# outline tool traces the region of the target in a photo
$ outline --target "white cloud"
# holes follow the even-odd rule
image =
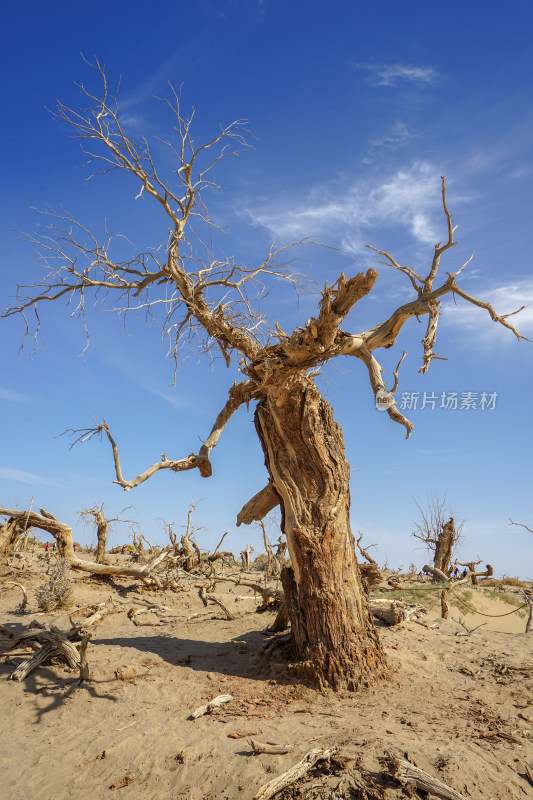
[[[382,86],[396,86],[401,81],[419,84],[428,84],[433,82],[437,77],[437,71],[432,67],[420,67],[401,64],[384,64],[380,65],[362,64],[355,64],[355,69],[365,70],[371,73],[369,80],[375,85]]]
[[[406,143],[410,139],[416,136],[416,135],[408,125],[400,121],[396,123],[388,133],[380,137],[376,137],[369,139],[369,143],[375,147],[385,147],[391,149],[397,149]]]
[[[18,403],[26,403],[30,402],[30,397],[26,395],[22,394],[0,387],[0,400]]]
[[[439,171],[426,161],[416,161],[407,168],[398,170],[392,177],[380,182],[366,180],[348,185],[327,185],[313,188],[305,199],[299,201],[289,198],[284,203],[279,200],[246,211],[253,224],[267,228],[279,240],[297,240],[306,236],[327,235],[346,250],[354,252],[362,249],[362,242],[368,242],[370,229],[383,225],[400,225],[408,229],[415,239],[423,243],[433,244],[441,238],[441,195]]]
[[[11,468],[0,467],[0,478],[26,484],[36,485],[59,486],[56,482],[47,478],[27,472],[18,470]]]

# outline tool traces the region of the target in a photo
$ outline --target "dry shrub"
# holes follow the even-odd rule
[[[48,580],[38,588],[36,595],[38,607],[44,611],[49,611],[61,609],[67,610],[72,604],[72,583],[67,577],[69,567],[65,559],[59,559],[53,566]]]
[[[529,582],[520,580],[514,577],[505,576],[501,579],[491,578],[483,578],[478,581],[479,585],[484,586],[496,587],[500,588],[504,586],[512,586],[522,588],[527,588],[531,585]]]

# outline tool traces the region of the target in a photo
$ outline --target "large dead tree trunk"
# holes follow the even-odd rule
[[[258,405],[255,420],[272,483],[281,501],[282,529],[286,535],[292,568],[282,570],[282,580],[291,626],[293,648],[300,661],[299,672],[318,686],[328,685],[336,689],[355,689],[381,677],[386,671],[384,654],[373,623],[355,554],[354,540],[350,528],[349,466],[345,454],[342,432],[334,420],[332,410],[309,379],[300,377],[289,386],[280,387]]]
[[[107,523],[104,517],[100,512],[95,516],[95,520],[97,528],[97,540],[96,563],[101,564],[105,564],[106,560],[105,556],[106,552],[107,536]]]
[[[440,570],[447,575],[449,573],[453,547],[456,540],[456,531],[454,518],[450,517],[448,521],[443,524],[437,538],[434,557],[434,567]]]
[[[13,553],[25,529],[24,520],[19,518],[10,518],[0,526],[0,558],[6,558]]]

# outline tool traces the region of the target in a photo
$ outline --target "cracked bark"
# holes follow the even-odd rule
[[[380,678],[386,673],[385,657],[374,626],[355,553],[355,547],[349,520],[349,467],[345,454],[342,432],[334,420],[332,410],[309,378],[301,377],[293,381],[288,392],[284,387],[271,391],[258,405],[255,420],[272,483],[281,500],[282,522],[293,567],[282,571],[282,579],[291,625],[292,643],[298,662],[293,668],[301,677],[320,687],[355,690]]]

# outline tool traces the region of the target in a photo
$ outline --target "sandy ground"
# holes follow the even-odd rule
[[[469,637],[457,622],[439,620],[436,613],[427,614],[426,623],[439,622],[437,629],[410,622],[395,628],[379,627],[392,670],[388,681],[356,695],[319,694],[291,679],[282,660],[260,656],[274,613],[257,614],[255,599],[236,599],[249,593],[241,587],[216,588],[236,618],[230,622],[216,606],[204,607],[196,592],[138,592],[128,579],[110,584],[75,575],[74,606],[69,612],[38,613],[34,590],[44,580],[34,572],[47,566],[41,557],[29,572],[5,573],[0,580],[0,622],[11,631],[19,631],[34,619],[69,630],[69,613],[77,620],[91,613],[89,607],[109,599],[122,604],[96,627],[87,653],[92,681],[79,687],[76,672],[60,664],[41,667],[22,683],[4,679],[15,667],[0,659],[1,800],[97,800],[114,797],[112,785],[129,774],[133,782],[118,790],[120,799],[251,800],[259,788],[297,762],[310,748],[339,746],[340,762],[311,774],[278,798],[319,798],[366,797],[357,790],[343,789],[358,759],[379,784],[386,779],[381,759],[387,751],[408,756],[414,763],[471,800],[498,800],[533,797],[533,787],[526,776],[526,763],[533,769],[533,634],[524,634],[525,620],[516,614],[493,618],[451,613],[471,628],[488,621]],[[288,755],[252,755],[250,739],[295,745]],[[190,721],[191,711],[220,694],[231,694],[234,699],[210,715]],[[512,606],[474,591],[474,606],[488,614],[508,613]],[[29,605],[24,617],[14,612],[21,592],[6,581],[19,579],[28,587]],[[149,608],[155,604],[160,609],[139,615],[137,626],[126,615],[130,607]],[[393,800],[407,795],[391,780],[381,796]],[[188,617],[210,611],[212,616]]]

